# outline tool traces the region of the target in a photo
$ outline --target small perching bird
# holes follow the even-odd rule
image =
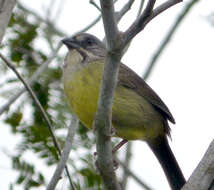
[[[174,119],[168,108],[155,92],[147,85],[143,79],[139,77],[136,73],[121,62],[118,77],[117,86],[115,90],[112,112],[112,123],[116,136],[126,140],[145,140],[159,161],[164,171],[170,185],[173,190],[180,190],[185,183],[185,179],[171,150],[168,143],[167,136],[170,135],[170,129],[168,124],[168,120],[175,124]],[[64,90],[73,113],[77,115],[80,120],[86,127],[91,128],[97,108],[98,97],[105,59],[107,51],[104,44],[99,39],[92,35],[85,33],[80,33],[70,38],[67,38],[61,41],[67,46],[69,51],[66,57],[63,69]]]

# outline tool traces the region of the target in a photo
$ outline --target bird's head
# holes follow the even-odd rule
[[[69,50],[69,51],[76,50],[83,58],[83,60],[87,60],[89,58],[95,58],[93,59],[99,58],[103,58],[106,54],[106,49],[104,44],[96,37],[90,34],[86,33],[80,33],[76,35],[62,40],[62,43],[66,45]]]

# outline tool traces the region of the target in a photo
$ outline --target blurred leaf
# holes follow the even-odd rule
[[[4,121],[8,124],[11,125],[12,129],[12,132],[15,133],[16,133],[17,129],[16,129],[19,125],[21,121],[23,116],[21,112],[15,112],[10,115],[12,116],[6,117],[8,118]]]

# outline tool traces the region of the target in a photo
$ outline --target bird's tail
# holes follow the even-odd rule
[[[152,150],[155,155],[159,161],[163,169],[168,181],[170,185],[172,190],[180,190],[185,183],[186,182],[181,170],[170,147],[168,143],[168,141],[166,137],[160,137],[154,141],[151,142],[147,142],[149,146]]]

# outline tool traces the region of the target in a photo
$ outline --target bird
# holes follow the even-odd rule
[[[114,130],[115,136],[119,137],[126,141],[135,140],[141,140],[146,142],[151,149],[162,167],[170,186],[172,190],[180,190],[186,181],[173,153],[168,142],[168,138],[170,135],[170,128],[168,122],[169,121],[175,125],[175,119],[166,105],[150,86],[139,76],[134,71],[124,64],[120,62],[117,84],[115,90],[112,109],[112,125]],[[72,111],[87,128],[93,129],[93,122],[97,109],[97,105],[102,76],[107,50],[105,44],[94,35],[87,33],[79,33],[73,36],[63,39],[62,43],[67,47],[68,51],[63,66],[63,77],[64,91],[69,105]]]

